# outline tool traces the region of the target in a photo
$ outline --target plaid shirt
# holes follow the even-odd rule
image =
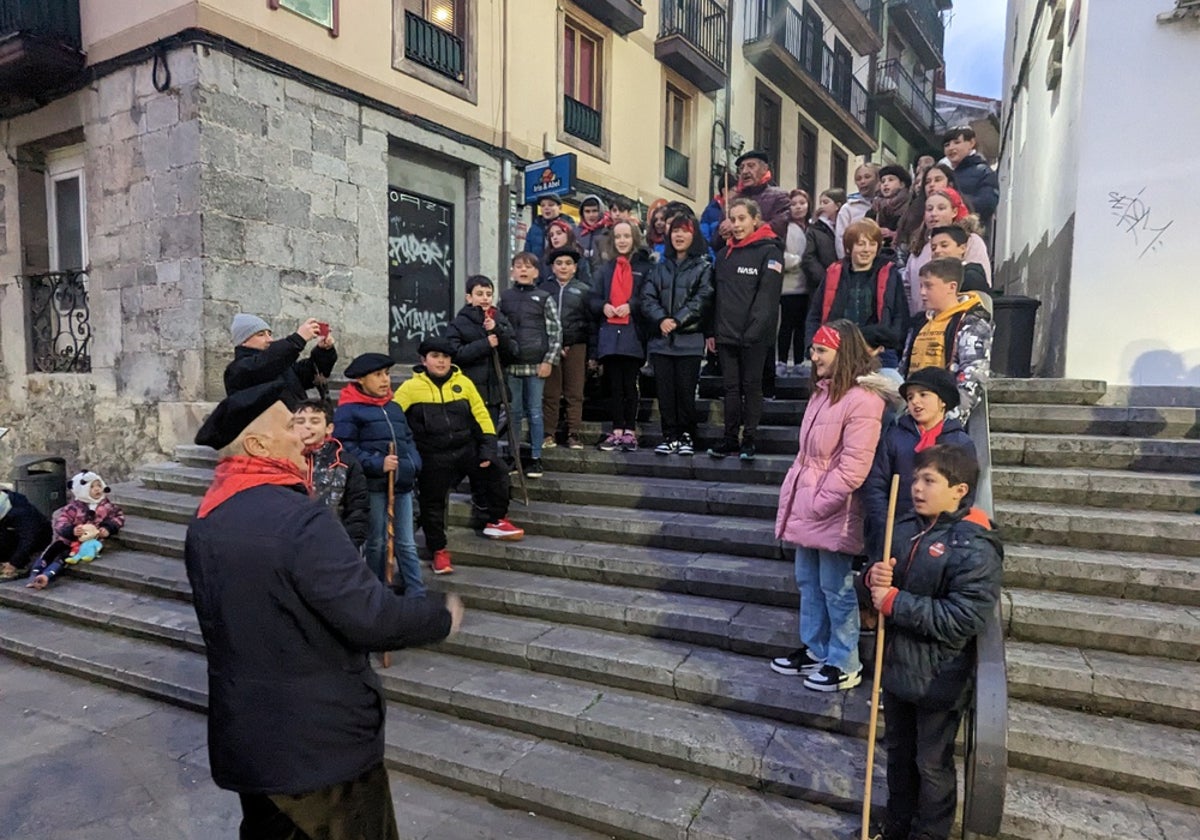
[[[548,341],[548,349],[542,363],[553,365],[557,363],[561,356],[562,345],[561,338],[561,324],[559,319],[555,302],[552,297],[547,299],[544,310],[545,316],[545,325]],[[537,376],[538,364],[528,364],[522,365],[516,364],[507,366],[506,371],[511,376],[520,377]]]

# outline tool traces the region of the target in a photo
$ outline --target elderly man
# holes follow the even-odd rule
[[[195,442],[221,450],[215,477],[187,531],[185,558],[194,604],[207,649],[209,684],[209,758],[216,785],[240,793],[243,815],[241,840],[310,837],[388,840],[399,838],[384,766],[384,700],[380,681],[369,665],[368,653],[438,641],[458,630],[463,607],[455,595],[403,598],[375,579],[329,508],[309,498],[302,470],[302,444],[283,396],[286,385],[277,381],[235,393],[220,403],[198,433]]]
[[[736,197],[752,199],[757,203],[762,220],[767,223],[781,240],[786,239],[790,210],[790,198],[788,192],[773,184],[773,176],[766,153],[758,150],[749,150],[736,159],[738,179]],[[716,233],[708,243],[717,252],[725,246],[731,234],[731,224],[727,217],[720,222]]]

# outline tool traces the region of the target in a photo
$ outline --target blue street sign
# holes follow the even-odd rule
[[[576,170],[576,154],[568,153],[532,163],[524,168],[524,204],[535,204],[542,196],[553,195],[561,196],[571,194],[575,189]]]

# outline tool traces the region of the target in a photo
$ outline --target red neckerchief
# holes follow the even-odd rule
[[[627,256],[619,255],[616,259],[609,298],[609,303],[615,308],[628,303],[632,295],[633,289],[633,277],[631,265]],[[607,323],[623,325],[630,323],[630,315],[623,316],[612,316],[607,318]]]
[[[346,388],[341,388],[338,405],[355,404],[366,404],[378,406],[383,406],[392,400],[393,393],[390,389],[386,395],[381,397],[376,397],[366,394],[357,382],[352,382]]]
[[[773,179],[773,173],[768,168],[756,183],[749,185],[752,187],[764,187],[769,185]],[[740,193],[742,188],[738,188]]]
[[[919,440],[914,448],[914,452],[920,452],[933,446],[936,445],[938,437],[943,432],[944,419],[926,431],[921,431],[918,425],[918,430],[920,435]]]
[[[728,245],[727,250],[727,256],[731,255],[734,249],[743,247],[751,243],[771,238],[777,238],[771,227],[767,224],[763,224],[751,234],[740,240],[731,240]]]
[[[217,507],[238,493],[261,485],[300,486],[309,491],[309,487],[300,468],[290,461],[283,459],[242,456],[231,456],[221,460],[216,467],[213,483],[203,497],[197,517],[203,519]]]
[[[612,220],[610,212],[604,212],[595,224],[590,225],[582,220],[579,225],[579,231],[585,235],[599,229],[610,227],[612,226]]]

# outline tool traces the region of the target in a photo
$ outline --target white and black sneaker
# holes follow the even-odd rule
[[[670,455],[678,451],[679,446],[679,442],[675,440],[667,440],[665,439],[655,447],[654,452],[660,455]]]
[[[861,669],[851,673],[845,673],[836,667],[825,663],[817,673],[809,675],[804,681],[804,686],[812,690],[827,692],[847,690],[855,687],[862,683],[862,673]]]
[[[771,669],[778,673],[793,676],[815,674],[823,667],[824,661],[813,658],[808,649],[803,647],[786,656],[773,659],[770,664]]]
[[[684,433],[678,441],[675,453],[682,456],[694,456],[695,450],[693,440],[690,434]]]

